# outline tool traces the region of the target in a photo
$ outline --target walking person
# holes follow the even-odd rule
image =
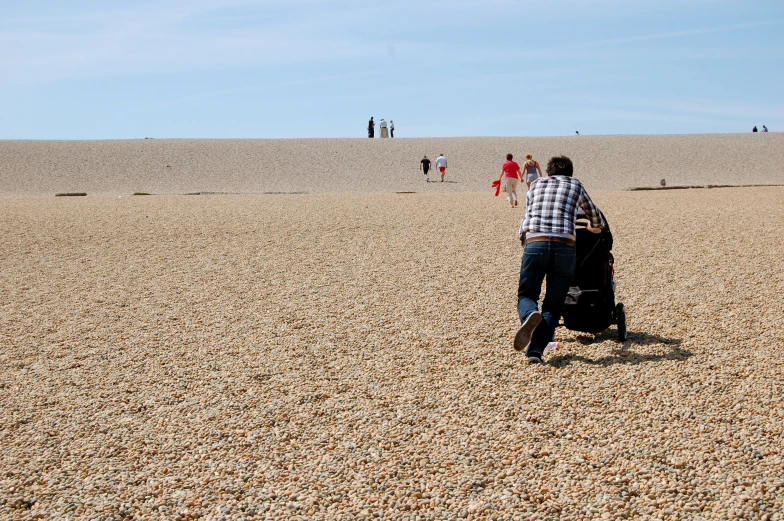
[[[430,182],[429,176],[428,174],[430,167],[431,161],[427,158],[426,154],[423,159],[420,162],[420,170],[423,170],[424,174],[426,178],[426,182]]]
[[[444,182],[444,178],[447,167],[447,160],[443,154],[440,154],[436,161],[436,165],[440,173],[441,177],[441,182]]]
[[[518,204],[517,192],[516,194],[521,172],[519,164],[513,161],[513,154],[510,153],[506,155],[506,162],[503,164],[499,178],[499,182],[505,183],[507,198],[511,208],[516,208]]]
[[[544,350],[553,337],[555,329],[560,319],[561,309],[573,279],[576,263],[575,240],[575,223],[578,207],[582,209],[590,223],[589,230],[598,234],[607,224],[602,214],[592,201],[580,181],[573,177],[573,164],[568,157],[560,156],[551,158],[547,166],[547,176],[533,183],[526,196],[526,212],[521,224],[518,235],[524,247],[520,270],[517,311],[522,325],[514,338],[514,348],[519,351],[526,349],[526,355],[530,363],[541,363]],[[546,290],[540,313],[538,306],[542,284],[546,277]]]
[[[542,176],[541,169],[538,162],[532,159],[532,154],[526,154],[526,160],[522,168],[525,170],[525,180],[528,188],[530,189],[531,183]]]
[[[393,120],[390,120],[389,131],[390,129],[390,138],[394,138],[394,131],[395,129]]]
[[[368,134],[368,138],[374,138],[374,130],[375,124],[373,118],[374,117],[371,117],[368,123],[368,128],[367,126]]]

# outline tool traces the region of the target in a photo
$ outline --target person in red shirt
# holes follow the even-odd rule
[[[506,154],[507,161],[503,164],[499,181],[505,184],[508,200],[511,208],[516,208],[518,204],[518,200],[516,192],[521,173],[519,164],[513,161],[513,154]]]

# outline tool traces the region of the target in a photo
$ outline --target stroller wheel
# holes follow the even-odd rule
[[[626,319],[623,303],[617,303],[615,310],[615,315],[617,326],[618,334],[618,338],[621,343],[627,340],[627,336]]]

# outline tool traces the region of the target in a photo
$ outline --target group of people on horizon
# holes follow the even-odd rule
[[[443,153],[438,156],[436,160],[436,166],[441,176],[441,182],[444,182],[444,179],[448,163],[446,158]],[[424,173],[426,182],[430,182],[429,172],[431,164],[431,162],[426,156],[426,154],[420,162],[420,170]]]
[[[506,155],[506,160],[501,169],[501,173],[498,180],[498,185],[503,186],[507,194],[507,198],[511,208],[516,208],[518,204],[517,190],[519,181],[523,175],[528,189],[530,189],[532,183],[543,176],[539,163],[533,159],[531,153],[526,154],[526,160],[521,167],[518,163],[513,160],[513,154],[510,153]]]
[[[380,134],[380,138],[388,138],[386,137],[394,138],[394,121],[390,119],[389,125],[383,117],[379,122]],[[375,118],[371,117],[368,123],[368,138],[375,138],[375,124],[374,119]]]
[[[388,124],[383,117],[379,122],[380,134],[380,138],[394,138],[394,131],[395,129],[393,120],[390,120]],[[375,138],[375,126],[374,117],[371,117],[368,123],[367,129],[368,133],[368,138]],[[766,125],[762,125],[762,129],[761,132],[768,132]],[[755,133],[760,132],[755,124],[752,130]],[[575,135],[580,135],[579,131],[575,131]]]

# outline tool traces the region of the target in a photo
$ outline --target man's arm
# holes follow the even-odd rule
[[[606,222],[603,215],[595,205],[581,184],[580,195],[578,200],[578,204],[582,209],[590,221],[590,226],[597,229],[606,227]]]

